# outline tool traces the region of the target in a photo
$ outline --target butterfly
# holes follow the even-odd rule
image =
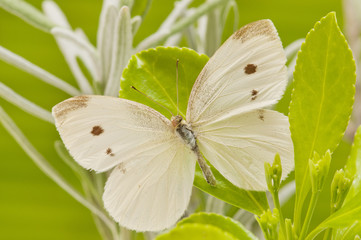
[[[68,99],[54,106],[52,110],[57,129],[65,145],[75,160],[84,168],[102,172],[111,170],[103,195],[104,206],[112,217],[124,227],[138,231],[159,231],[170,227],[182,216],[186,209],[190,199],[195,172],[195,166],[198,159],[208,183],[218,186],[204,158],[208,160],[224,177],[237,187],[249,190],[263,191],[267,189],[264,170],[264,162],[272,162],[276,153],[281,155],[284,179],[293,168],[293,146],[290,134],[288,118],[281,113],[263,108],[275,103],[281,98],[287,83],[286,60],[281,41],[271,20],[261,20],[246,25],[232,35],[216,52],[204,67],[195,82],[189,98],[186,117],[176,116],[169,119],[150,107],[130,100],[104,96],[79,96]]]

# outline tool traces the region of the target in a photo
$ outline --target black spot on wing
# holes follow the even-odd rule
[[[252,64],[247,64],[244,68],[244,72],[249,75],[250,74],[252,74],[256,72],[257,66],[258,65]]]
[[[111,148],[107,148],[106,150],[106,154],[113,157],[115,154],[113,153]]]
[[[91,134],[94,136],[98,136],[104,132],[104,129],[100,126],[96,125],[98,126],[94,126],[92,129]]]
[[[251,97],[252,95],[251,99],[252,101],[256,99],[258,95],[259,92],[257,90],[253,89],[251,92]]]
[[[124,174],[125,174],[127,170],[126,169],[124,163],[119,163],[121,164],[117,164],[119,165],[115,168],[118,170],[119,170]]]
[[[264,111],[265,110],[262,109],[258,110],[258,118],[263,121],[264,121],[264,117],[265,119],[264,115]]]

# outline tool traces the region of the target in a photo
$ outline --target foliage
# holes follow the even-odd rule
[[[71,169],[80,180],[81,190],[61,175],[33,145],[4,110],[0,107],[0,121],[8,131],[41,170],[73,197],[91,211],[100,234],[105,239],[148,239],[155,238],[160,240],[177,239],[258,239],[245,225],[258,222],[266,239],[314,239],[323,235],[324,239],[358,239],[361,234],[361,193],[360,189],[361,163],[361,127],[357,130],[350,155],[345,166],[334,173],[329,165],[335,164],[332,155],[342,140],[351,116],[355,92],[356,69],[351,50],[336,21],[336,15],[332,12],[320,20],[308,34],[297,56],[295,71],[292,76],[292,59],[288,64],[291,70],[290,80],[294,79],[289,89],[293,88],[289,110],[289,118],[295,151],[295,207],[292,218],[281,206],[282,187],[279,182],[281,173],[280,156],[276,155],[274,165],[265,165],[268,187],[274,202],[274,209],[270,210],[265,192],[248,191],[235,187],[211,166],[218,185],[213,187],[206,183],[201,171],[197,165],[194,184],[200,191],[195,191],[190,209],[197,212],[183,219],[169,232],[156,234],[136,233],[120,227],[109,217],[102,207],[101,194],[103,190],[104,176],[87,172],[75,165],[60,141],[55,143],[55,148],[60,157]],[[79,85],[78,89],[4,48],[0,46],[0,58],[60,89],[70,95],[95,93],[115,96],[120,88],[120,97],[143,103],[150,106],[169,118],[171,113],[129,87],[134,86],[173,112],[185,116],[187,101],[195,79],[208,60],[207,56],[187,48],[165,47],[149,48],[159,44],[172,45],[187,45],[201,52],[211,55],[229,31],[225,26],[237,27],[238,9],[234,1],[210,1],[204,4],[200,4],[183,16],[175,10],[153,35],[140,41],[134,37],[149,8],[145,1],[120,1],[118,6],[104,6],[102,14],[96,47],[78,31],[66,28],[48,13],[58,7],[48,0],[44,8],[47,16],[22,0],[0,0],[0,5],[41,30],[53,34]],[[4,84],[0,82],[0,96],[40,119],[54,123],[48,111],[22,97]],[[311,225],[318,212],[316,205],[325,188],[332,191],[325,206],[331,213],[324,219]],[[177,109],[176,63],[179,59],[179,109]],[[181,1],[177,7],[189,11],[190,1]],[[202,21],[201,16],[208,17],[208,23],[201,30]],[[281,102],[287,106],[290,97],[286,95]],[[287,56],[293,56],[298,50],[298,44]],[[219,214],[199,212],[208,210],[214,211]],[[253,213],[248,216],[243,210]],[[218,24],[215,30],[211,26]]]

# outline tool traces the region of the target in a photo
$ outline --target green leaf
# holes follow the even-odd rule
[[[185,48],[165,47],[160,47],[138,53],[132,57],[123,73],[121,85],[120,97],[135,101],[150,106],[169,118],[172,117],[170,113],[141,94],[131,89],[132,85],[169,109],[173,114],[177,114],[176,79],[176,62],[179,58],[179,84],[178,88],[179,94],[179,110],[181,115],[185,118],[188,100],[193,84],[201,70],[208,60],[207,56],[201,55],[190,49]],[[200,189],[232,205],[246,210],[258,215],[268,208],[268,203],[264,192],[246,191],[235,186],[224,178],[216,169],[211,166],[212,171],[217,181],[217,187],[210,186],[205,180],[200,169],[197,164],[195,176],[194,185]]]
[[[202,213],[204,212],[200,213],[193,214],[187,218],[184,219],[177,224],[177,227],[181,226],[185,224],[191,224],[195,223],[211,225],[215,227],[217,227],[230,234],[237,239],[241,240],[254,239],[258,239],[242,225],[231,218],[220,215],[213,213]]]
[[[265,192],[249,191],[244,190],[239,188],[235,186],[226,179],[211,165],[211,169],[217,181],[217,185],[214,187],[208,184],[203,176],[202,172],[197,164],[194,182],[194,186],[195,186],[205,192],[214,196],[234,206],[244,209],[257,215],[261,214],[268,209],[268,203]]]
[[[343,229],[338,229],[338,230],[333,232],[332,240],[333,239],[342,240],[355,239],[355,236],[361,234],[361,222],[359,221],[355,221],[350,227]]]
[[[295,157],[296,202],[295,209],[295,219],[300,222],[295,222],[296,231],[299,231],[302,207],[304,200],[308,193],[311,186],[308,171],[308,161],[315,151],[320,155],[324,155],[329,148],[332,153],[341,140],[344,133],[351,114],[355,90],[355,65],[351,51],[348,46],[346,41],[337,24],[335,13],[329,13],[326,17],[322,18],[308,34],[305,41],[298,55],[297,62],[294,74],[294,88],[290,106],[289,119],[292,139],[294,143]]]
[[[161,235],[156,238],[156,240],[183,240],[185,239],[190,240],[221,240],[219,239],[226,240],[238,240],[234,236],[218,228],[211,225],[198,224],[192,223],[194,224],[185,224],[181,226],[175,228],[169,232],[165,234]]]
[[[309,240],[314,239],[315,236],[323,230],[329,228],[341,228],[348,227],[352,225],[357,221],[361,222],[361,192],[358,192],[355,196],[342,206],[342,208],[337,211],[326,219],[317,227],[306,237],[306,240]]]
[[[349,159],[348,159],[345,170],[347,174],[355,178],[354,179],[354,180],[345,200],[345,202],[346,202],[353,197],[358,193],[361,191],[361,125],[357,130],[357,131],[354,137],[354,140]]]
[[[345,204],[357,194],[361,191],[361,125],[355,133],[354,140],[349,158],[346,163],[345,172],[348,176],[353,177],[352,185],[345,199],[344,204]],[[350,239],[356,234],[361,232],[361,221],[354,223],[352,229],[339,229],[336,233],[336,239]]]
[[[185,118],[188,99],[193,85],[199,73],[208,60],[207,55],[201,55],[192,50],[187,48],[165,47],[159,47],[143,51],[132,56],[132,57],[123,73],[121,84],[120,97],[135,101],[150,106],[161,113],[169,119],[172,115],[166,110],[129,87],[133,86],[170,110],[173,114],[177,114],[176,68],[176,62],[179,58],[178,76],[179,86],[178,85],[179,99],[179,110],[181,115]]]

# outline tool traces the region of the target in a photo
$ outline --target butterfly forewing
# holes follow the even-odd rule
[[[71,98],[60,103],[53,108],[53,115],[55,119],[57,128],[63,141],[71,154],[80,165],[88,169],[92,169],[98,171],[104,171],[108,170],[121,162],[125,163],[129,162],[136,163],[132,156],[141,148],[152,148],[155,143],[162,142],[166,144],[169,140],[176,139],[170,121],[156,111],[144,105],[123,99],[114,98],[102,96],[80,96]]]
[[[218,171],[236,186],[251,190],[265,190],[267,187],[264,174],[264,161],[272,162],[276,153],[280,153],[285,176],[293,169],[293,147],[287,117],[277,112],[266,110],[260,108],[273,104],[282,97],[287,79],[285,63],[286,59],[282,45],[273,23],[269,20],[261,20],[245,26],[235,33],[219,48],[206,65],[196,80],[189,99],[187,113],[187,120],[191,125],[197,136],[201,152]]]
[[[107,182],[105,192],[103,197],[106,208],[114,219],[125,227],[139,231],[157,231],[170,227],[185,212],[191,193],[196,156],[176,135],[170,121],[158,112],[144,105],[123,99],[101,96],[79,96],[67,100],[55,106],[53,112],[57,128],[65,145],[73,157],[81,166],[98,171],[105,171],[114,168]]]
[[[193,125],[206,124],[232,112],[232,114],[240,113],[270,105],[274,103],[282,97],[286,83],[286,58],[276,30],[273,24],[270,20],[261,20],[245,26],[231,36],[217,51],[211,58],[198,77],[194,85],[189,99],[187,113],[187,121]]]

